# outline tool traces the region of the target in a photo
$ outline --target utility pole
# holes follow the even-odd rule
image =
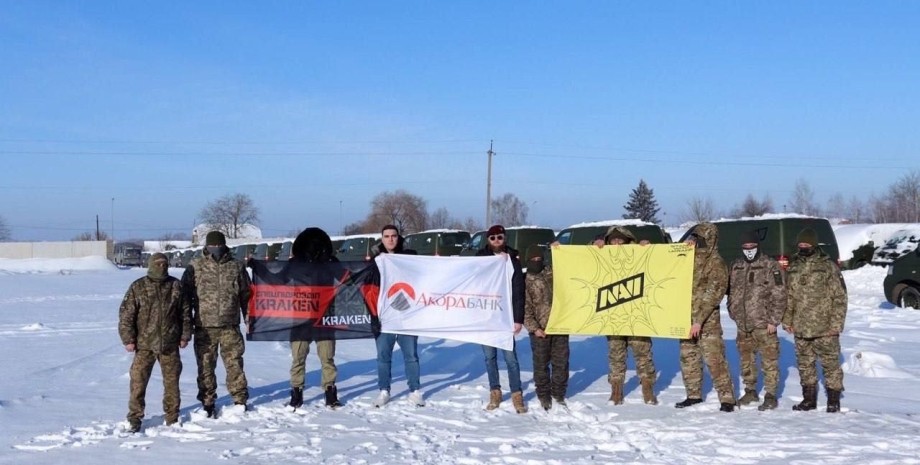
[[[113,196],[111,199],[111,235],[110,239],[112,240],[113,246],[115,241],[114,226],[114,205],[115,199]]]
[[[99,217],[97,213],[96,218],[96,239],[97,241],[100,240],[100,236]]]
[[[488,228],[491,226],[491,187],[492,165],[492,158],[495,154],[493,150],[493,142],[494,141],[490,140],[490,148],[487,153],[488,158],[487,181],[486,215],[485,227]]]

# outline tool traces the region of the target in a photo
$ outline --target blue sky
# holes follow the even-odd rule
[[[96,214],[107,232],[114,220],[115,236],[156,238],[166,232],[190,232],[202,207],[210,200],[236,191],[250,195],[260,209],[264,234],[274,236],[315,224],[333,233],[365,216],[372,196],[401,188],[427,199],[430,211],[445,206],[455,217],[484,219],[488,141],[494,140],[493,194],[514,193],[531,206],[531,223],[561,228],[573,223],[621,217],[629,193],[643,178],[656,193],[667,225],[679,223],[690,197],[712,198],[718,208],[728,210],[749,194],[771,197],[778,210],[790,199],[796,180],[806,179],[820,204],[838,192],[848,199],[881,194],[906,171],[920,168],[920,85],[920,2],[430,2],[85,2],[31,1],[0,4],[0,155],[3,161],[0,212],[17,240],[64,240],[95,228]]]

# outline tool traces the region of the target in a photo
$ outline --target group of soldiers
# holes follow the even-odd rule
[[[797,252],[784,272],[778,262],[761,251],[759,238],[754,231],[745,232],[738,240],[743,256],[727,266],[717,251],[718,230],[712,223],[701,223],[694,228],[687,240],[695,252],[692,289],[691,328],[687,338],[680,340],[680,366],[687,397],[674,405],[683,408],[702,403],[703,364],[707,366],[719,399],[721,412],[732,412],[737,407],[761,401],[757,389],[758,374],[756,356],[760,355],[764,381],[764,398],[757,410],[771,410],[778,406],[777,391],[779,376],[779,338],[776,330],[781,327],[794,336],[795,350],[804,400],[792,407],[795,411],[808,411],[817,408],[817,363],[821,364],[825,380],[828,412],[839,412],[843,382],[839,336],[843,329],[847,308],[846,288],[838,266],[820,249],[817,234],[810,228],[803,229],[796,238]],[[544,409],[552,408],[552,399],[560,399],[566,388],[568,376],[568,336],[545,334],[552,303],[552,270],[542,265],[542,253],[536,248],[527,251],[526,306],[525,324],[531,337],[537,398]],[[610,400],[614,405],[622,404],[628,350],[632,349],[644,403],[658,404],[654,391],[656,375],[652,354],[652,338],[633,336],[608,336]],[[737,326],[736,344],[740,357],[744,394],[737,399],[726,356],[719,307],[726,294],[728,298],[728,313]],[[594,244],[600,247],[636,244],[636,238],[628,229],[614,226]]]
[[[847,306],[846,288],[837,265],[820,249],[816,233],[806,228],[797,237],[798,251],[785,272],[772,257],[762,254],[757,236],[751,232],[738,239],[744,255],[728,267],[717,252],[718,231],[712,223],[697,224],[687,242],[695,248],[690,333],[680,341],[680,365],[687,398],[674,406],[682,408],[702,403],[703,364],[707,365],[720,401],[720,411],[731,412],[737,406],[758,402],[756,355],[760,355],[764,381],[764,399],[758,410],[777,408],[779,342],[777,331],[781,326],[793,336],[804,399],[792,408],[803,412],[817,408],[817,362],[824,371],[828,413],[839,411],[843,388],[839,336],[843,329]],[[141,431],[146,389],[154,364],[159,361],[163,375],[165,424],[170,425],[179,422],[181,361],[179,351],[192,340],[198,368],[198,399],[208,417],[216,416],[216,362],[219,354],[227,372],[226,386],[236,408],[245,411],[249,394],[242,360],[245,346],[239,323],[246,318],[251,283],[245,264],[231,257],[223,234],[216,231],[207,234],[204,254],[190,263],[180,280],[168,275],[168,258],[159,252],[149,258],[147,275],[131,283],[119,310],[119,334],[126,351],[135,353],[130,372],[128,431]],[[554,402],[564,406],[569,374],[569,336],[544,333],[552,306],[552,268],[543,264],[544,248],[536,246],[527,249],[523,266],[518,252],[504,243],[504,228],[499,224],[488,229],[489,242],[479,255],[504,254],[513,263],[512,290],[515,335],[524,327],[529,332],[533,358],[535,392],[542,408],[549,410]],[[651,337],[608,336],[610,400],[615,406],[623,403],[628,349],[632,350],[645,404],[658,404],[653,388],[656,380]],[[420,388],[417,337],[382,334],[376,329],[380,393],[374,403],[378,408],[389,401],[391,357],[395,343],[402,349],[410,386],[409,403],[425,405]],[[719,308],[727,293],[729,314],[736,324],[744,394],[737,400],[726,357]],[[309,228],[299,235],[308,237],[292,254],[308,262],[335,261],[327,234],[318,228]],[[328,407],[340,407],[335,384],[335,338],[320,338],[315,341],[323,367],[323,386]],[[311,340],[292,342],[291,407],[303,405],[304,365]],[[510,351],[502,350],[508,372],[512,399],[516,412],[525,414],[516,344]],[[495,348],[482,346],[491,390],[487,411],[498,407],[502,399]],[[396,226],[386,225],[378,253],[408,253]],[[635,236],[625,227],[611,227],[597,247],[637,244]]]

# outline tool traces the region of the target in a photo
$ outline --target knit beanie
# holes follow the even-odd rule
[[[758,234],[754,231],[743,231],[740,236],[740,244],[755,243],[759,243],[760,242]]]
[[[809,228],[805,228],[798,234],[797,239],[797,243],[807,243],[813,246],[813,247],[817,247],[818,243],[818,239],[817,234],[813,229]]]
[[[223,233],[219,231],[210,231],[206,236],[205,246],[226,246],[226,239]]]

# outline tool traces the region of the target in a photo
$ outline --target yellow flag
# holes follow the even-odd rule
[[[683,243],[646,245],[607,245],[601,248],[591,245],[563,245],[552,248],[553,279],[553,304],[546,330],[548,334],[611,335],[687,338],[690,330],[691,300],[694,253],[692,248]]]

